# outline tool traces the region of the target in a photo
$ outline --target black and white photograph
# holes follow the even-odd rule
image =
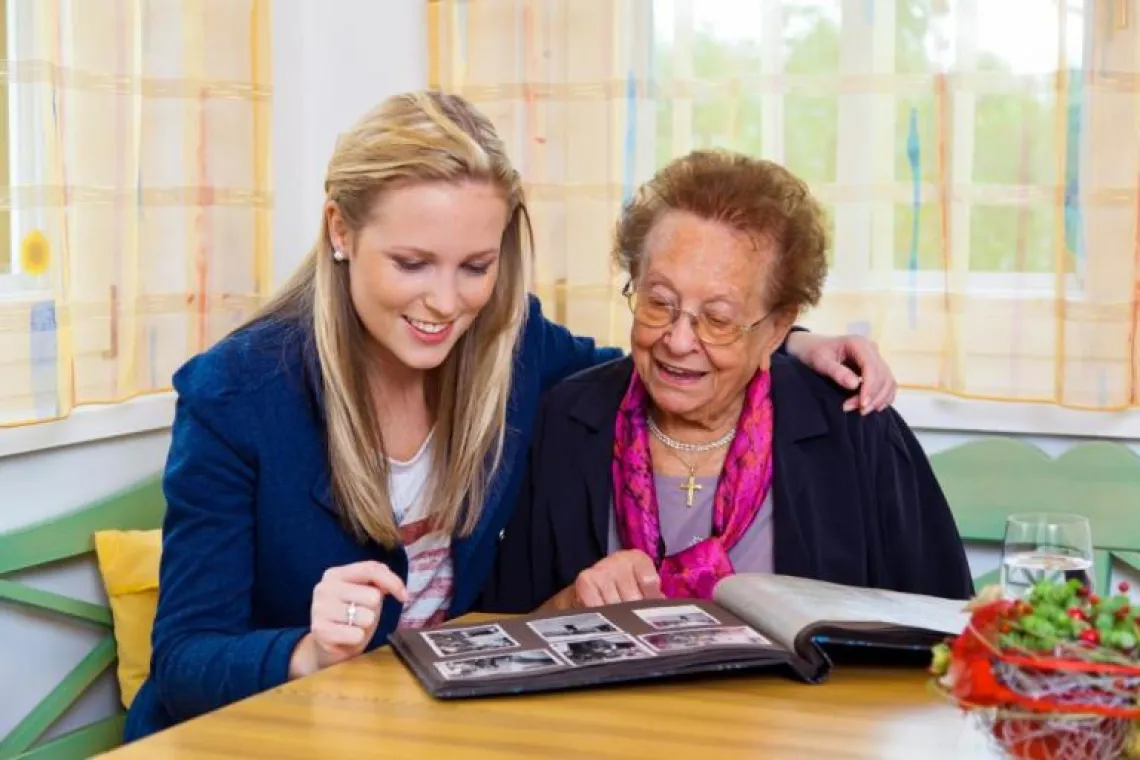
[[[552,648],[570,663],[577,666],[584,666],[598,663],[641,658],[654,656],[651,652],[627,634],[613,634],[591,638],[561,641],[552,644]]]
[[[599,613],[584,613],[533,621],[528,624],[535,632],[550,642],[562,641],[579,637],[621,633],[620,629]]]
[[[509,649],[518,646],[517,642],[498,625],[484,625],[472,627],[426,632],[422,635],[437,656],[444,657]]]
[[[665,607],[634,610],[634,613],[652,627],[658,630],[668,630],[682,628],[715,626],[720,625],[720,621],[698,607],[691,605]]]
[[[657,651],[663,652],[702,648],[713,646],[729,646],[752,645],[771,648],[772,642],[751,628],[741,626],[737,627],[706,629],[668,631],[642,635],[641,640]]]
[[[480,678],[499,676],[564,667],[552,654],[545,650],[529,650],[502,654],[485,655],[441,662],[436,662],[435,666],[444,677],[450,680]]]

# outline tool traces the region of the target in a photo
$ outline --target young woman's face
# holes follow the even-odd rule
[[[475,182],[434,182],[404,186],[379,197],[366,224],[353,236],[335,208],[330,209],[329,227],[333,244],[348,258],[352,302],[363,324],[386,359],[393,359],[413,370],[431,370],[440,365],[492,296],[499,270],[500,246],[509,211],[501,194],[490,184]]]

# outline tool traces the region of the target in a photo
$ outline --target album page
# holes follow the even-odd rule
[[[562,613],[540,614],[459,626],[454,624],[421,630],[400,629],[391,637],[395,651],[434,697],[449,698],[562,689],[743,668],[788,665],[797,668],[788,649],[713,602],[683,600],[630,603]]]
[[[765,635],[816,664],[822,655],[815,648],[828,642],[900,648],[927,648],[948,635],[958,635],[966,626],[970,617],[963,601],[886,590],[853,587],[790,576],[745,573],[728,577],[718,583],[713,596],[720,605],[749,621]]]

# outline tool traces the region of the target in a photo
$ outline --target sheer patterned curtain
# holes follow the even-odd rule
[[[0,426],[59,419],[80,404],[114,402],[169,388],[171,374],[186,358],[210,345],[257,306],[269,287],[270,171],[269,161],[270,63],[268,0],[8,0],[4,9],[6,84],[2,131],[9,148],[2,162],[4,192],[0,209],[0,303]]]
[[[432,84],[460,92],[486,110],[504,134],[527,181],[536,212],[540,281],[536,284],[556,316],[575,330],[625,345],[629,321],[607,256],[612,226],[629,191],[669,158],[703,146],[731,148],[784,163],[808,182],[830,212],[835,235],[825,301],[802,321],[817,331],[867,333],[878,342],[904,386],[978,398],[1042,402],[1107,410],[1136,405],[1138,211],[1140,163],[1137,46],[1140,12],[1137,0],[579,0],[429,0]]]
[[[626,343],[629,320],[625,307],[616,300],[621,286],[612,273],[607,253],[612,226],[632,185],[654,171],[652,103],[647,92],[652,30],[639,24],[634,4],[595,0],[516,3],[512,1],[457,2],[429,0],[430,77],[434,85],[466,95],[495,122],[526,182],[538,254],[536,292],[542,297],[547,314],[581,332],[611,343]],[[647,120],[638,123],[636,110],[641,107]],[[636,106],[630,108],[627,84]]]

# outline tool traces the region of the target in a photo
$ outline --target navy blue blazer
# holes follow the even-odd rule
[[[795,360],[777,353],[771,362],[774,421],[773,526],[774,572],[855,586],[891,589],[967,600],[974,592],[962,541],[949,508],[920,443],[894,409],[866,416],[841,411],[848,393]],[[611,466],[616,413],[631,377],[633,361],[627,357],[585,371],[554,388],[544,401],[536,425],[528,470],[514,515],[501,541],[494,570],[477,605],[486,612],[528,613],[571,584],[580,572],[607,556],[612,492]]]
[[[151,674],[129,709],[124,738],[132,740],[286,682],[292,651],[309,629],[312,590],[327,568],[369,559],[384,563],[403,579],[407,578],[407,554],[355,541],[339,520],[331,492],[315,354],[308,325],[268,321],[239,331],[185,364],[173,378],[178,400],[163,488],[167,499],[158,607],[154,624]],[[451,544],[455,583],[449,617],[468,612],[491,568],[496,541],[515,503],[540,394],[568,375],[621,355],[618,349],[600,348],[545,319],[534,298],[516,356],[502,465],[490,485],[482,517],[472,534]],[[388,597],[370,649],[385,643],[400,616],[400,602]]]

